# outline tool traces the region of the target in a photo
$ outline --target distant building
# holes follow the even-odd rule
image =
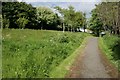
[[[84,29],[82,28],[77,28],[77,31],[82,32],[84,32]],[[88,33],[92,33],[92,31],[88,29],[85,29],[85,32]]]
[[[81,30],[79,31],[84,32],[84,29],[82,28],[79,29]],[[88,29],[85,29],[85,32],[88,32]]]
[[[93,33],[93,31],[92,31],[88,29],[87,28],[87,33]]]

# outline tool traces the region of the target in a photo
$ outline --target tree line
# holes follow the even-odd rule
[[[54,9],[59,13],[54,12],[51,8],[45,7],[34,7],[30,4],[28,4],[24,2],[3,2],[2,5],[2,23],[3,23],[2,27],[5,28],[13,28],[17,29],[15,28],[24,29],[26,28],[31,29],[44,29],[55,30],[72,31],[76,31],[77,28],[83,27],[85,30],[86,26],[85,26],[86,24],[86,14],[80,11],[75,11],[74,7],[70,5],[67,9],[59,7],[59,6],[54,7]],[[61,16],[57,15],[59,14],[57,13],[61,14]]]
[[[96,35],[99,36],[99,33],[103,31],[107,32],[111,34],[119,35],[120,33],[120,21],[119,23],[120,19],[120,2],[111,2],[105,1],[107,2],[103,2],[97,5],[96,4],[96,8],[92,10],[91,15],[92,13],[92,16],[89,21],[90,22],[89,25],[90,26],[89,29],[93,30]]]

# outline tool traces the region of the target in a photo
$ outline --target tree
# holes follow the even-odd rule
[[[99,36],[103,29],[103,24],[99,18],[96,12],[95,13],[95,8],[92,12],[92,18],[90,20],[90,25],[89,29],[93,31],[96,36]]]
[[[106,20],[105,18],[104,23],[108,26],[104,28],[108,29],[106,30],[110,30],[111,34],[119,34],[118,29],[117,31],[118,25],[117,26],[118,22],[118,8],[117,10],[118,6],[118,3],[114,2],[115,3],[110,2],[108,3],[107,1],[106,3],[102,3],[104,7],[105,6],[106,7],[106,11],[109,11],[107,12],[106,12],[103,14],[102,15],[106,16]]]
[[[19,18],[16,22],[18,24],[19,28],[24,29],[26,24],[28,24],[29,20],[24,18],[23,16],[23,18]]]
[[[83,27],[85,33],[86,25],[86,13],[83,13]]]
[[[5,2],[17,2],[19,0],[0,0],[0,1]]]
[[[75,29],[78,28],[83,27],[84,22],[83,18],[84,20],[83,15],[83,13],[81,12],[75,12],[75,17],[73,17],[73,24]]]
[[[38,7],[37,10],[37,14],[36,12],[37,16],[37,20],[40,25],[40,28],[43,29],[57,29],[57,25],[61,24],[60,23],[60,19],[57,14],[54,13],[50,8],[44,7]]]
[[[24,2],[13,2],[15,3],[11,2],[3,2],[2,5],[2,17],[3,19],[6,18],[10,20],[10,23],[9,28],[19,28],[19,27],[16,23],[16,22],[19,18],[23,18],[23,17],[29,20],[29,23],[24,27],[27,28],[35,28],[36,24],[37,24],[36,19],[36,14],[35,14],[36,12],[36,8],[32,7],[32,6],[33,5],[27,4]]]
[[[68,32],[71,28],[71,32],[76,30],[78,27],[82,27],[84,22],[84,17],[82,16],[84,16],[82,12],[78,11],[75,11],[73,6],[70,5],[68,8],[69,9],[65,9],[58,6],[54,7],[62,16],[60,16],[64,19],[63,22],[65,26],[65,29],[68,29]]]
[[[96,12],[97,18],[99,18],[102,23],[103,23],[102,27],[104,30],[105,31],[109,32],[111,34],[119,35],[120,34],[119,21],[118,23],[119,19],[118,21],[119,17],[118,19],[119,13],[118,15],[119,11],[119,3],[117,2],[109,2],[109,0],[106,0],[106,2],[103,2],[95,6],[97,7],[94,9],[95,14]]]

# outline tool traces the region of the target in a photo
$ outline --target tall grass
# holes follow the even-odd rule
[[[28,30],[8,29],[4,29],[2,35],[3,36],[2,43],[2,77],[5,78],[43,78],[50,77],[50,72],[62,63],[63,60],[65,59],[73,53],[77,47],[79,47],[83,40],[87,35],[88,34],[82,33],[73,33],[67,32],[63,33],[59,31],[48,31],[32,30]]]
[[[119,65],[120,61],[120,37],[113,35],[105,35],[104,37],[100,38],[100,46],[104,52],[111,61],[113,63],[117,66],[115,67],[118,67],[119,72],[120,70],[120,63]]]

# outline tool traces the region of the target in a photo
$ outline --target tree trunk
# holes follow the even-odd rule
[[[120,35],[120,1],[117,3],[119,3],[118,6],[118,35]]]
[[[75,32],[75,29],[73,27],[73,32]]]
[[[69,32],[69,28],[68,26],[68,30]]]
[[[72,31],[72,25],[71,27],[71,33]]]
[[[85,25],[84,27],[84,33],[85,31]]]
[[[41,24],[41,31],[43,28],[43,21]]]
[[[63,24],[63,32],[64,34],[65,27],[64,26],[64,22]]]

